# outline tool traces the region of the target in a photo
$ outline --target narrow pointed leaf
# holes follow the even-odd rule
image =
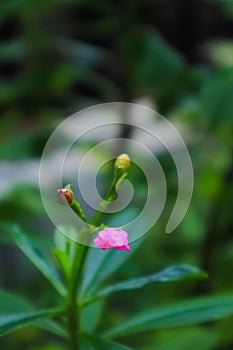
[[[49,261],[44,257],[38,248],[33,245],[27,237],[18,226],[14,225],[3,225],[4,228],[10,237],[20,249],[27,257],[47,279],[55,288],[60,295],[65,295],[65,289],[56,271]]]
[[[197,338],[200,345],[201,343],[201,350],[210,350],[217,349],[217,346],[220,342],[219,335],[211,329],[197,326],[198,327],[188,327],[185,331],[182,329],[175,329],[166,331],[166,336],[156,337],[154,341],[152,340],[146,347],[144,344],[138,349],[141,350],[188,350],[197,350]]]
[[[104,304],[104,300],[98,300],[98,301],[91,304],[81,309],[80,320],[80,326],[83,332],[93,333],[97,327],[102,316],[104,308],[105,302]],[[91,323],[90,321],[91,318]]]
[[[110,249],[108,251],[104,251],[97,248],[94,248],[90,250],[85,271],[84,278],[81,291],[81,295],[86,297],[92,295],[101,283],[115,271],[129,258],[131,253],[125,251],[121,251]],[[136,242],[131,250],[135,249],[140,243]]]
[[[103,298],[114,293],[122,291],[133,290],[142,288],[150,284],[155,283],[163,283],[177,281],[184,279],[191,278],[205,278],[208,276],[204,272],[197,268],[192,266],[184,265],[177,265],[179,266],[174,266],[167,268],[162,271],[158,273],[143,277],[129,280],[112,285],[105,288],[98,292],[93,298],[94,299]]]
[[[53,310],[32,311],[26,311],[22,312],[12,315],[0,315],[0,336],[7,334],[29,325],[35,322],[50,318],[50,317],[55,316],[61,313],[61,310],[55,309],[51,309]]]
[[[0,291],[0,318],[3,319],[7,316],[13,316],[21,313],[28,312],[36,312],[36,310],[26,301],[20,297],[16,295],[9,294],[8,292],[1,290]],[[62,337],[66,337],[66,331],[59,325],[54,321],[45,319],[39,321],[34,324],[36,327],[44,329],[52,333]]]
[[[77,232],[75,227],[70,225],[60,225],[59,227],[54,230],[54,248],[66,252],[67,256],[68,256],[70,261],[72,261],[73,260],[76,243],[71,239],[67,237],[73,237],[75,236]]]
[[[106,332],[105,336],[109,337],[113,337],[158,329],[166,329],[172,327],[192,325],[198,324],[211,321],[215,321],[233,315],[233,295],[228,295],[224,296],[214,296],[188,300],[184,302],[181,302],[141,313],[127,321],[123,322],[119,325]]]
[[[52,252],[54,256],[55,256],[60,267],[64,275],[66,280],[68,281],[70,276],[70,263],[69,258],[66,252],[58,249],[53,249]]]
[[[117,343],[95,336],[87,334],[82,334],[81,339],[82,344],[81,347],[82,350],[126,350],[130,350],[132,349],[128,347],[121,344]]]
[[[48,320],[47,319],[40,321],[34,324],[37,327],[47,331],[56,335],[63,338],[67,338],[68,337],[67,330],[62,327],[64,326],[62,326],[56,322],[52,320]]]

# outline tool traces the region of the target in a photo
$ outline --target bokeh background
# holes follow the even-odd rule
[[[233,160],[232,155],[233,139],[232,135],[233,117],[233,0],[126,0],[122,1],[66,0],[2,0],[0,7],[0,190],[0,220],[15,222],[24,228],[35,242],[48,252],[52,245],[53,226],[42,205],[38,183],[38,164],[47,139],[57,124],[73,113],[94,104],[115,101],[133,102],[144,101],[174,123],[178,123],[187,131],[185,139],[191,155],[195,176],[195,187],[190,208],[182,223],[171,236],[163,234],[166,222],[174,203],[177,187],[175,169],[168,154],[162,154],[158,157],[164,169],[170,190],[164,214],[162,218],[146,238],[141,247],[112,280],[138,276],[175,263],[185,263],[194,264],[204,269],[210,276],[207,282],[185,282],[162,286],[151,286],[142,291],[111,298],[104,310],[104,318],[98,329],[104,329],[109,322],[116,323],[144,307],[149,307],[199,295],[233,292],[233,242],[232,237]],[[213,324],[156,332],[149,332],[139,336],[125,338],[120,341],[137,349],[146,350],[159,350],[172,350],[195,349],[198,341],[200,350],[229,350],[233,348],[232,319],[228,319]],[[35,304],[40,305],[53,300],[53,292],[41,276],[14,247],[10,246],[6,237],[0,233],[0,287],[26,296]],[[33,328],[26,328],[0,340],[1,350],[25,349],[30,350],[57,350],[65,348],[63,343],[46,333]],[[135,168],[131,173],[139,193],[142,185],[141,175]],[[131,129],[123,127],[119,136],[130,138]],[[135,210],[140,205],[140,201],[133,204]]]

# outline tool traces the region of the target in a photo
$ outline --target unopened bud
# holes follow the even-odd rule
[[[74,198],[74,194],[71,190],[67,188],[62,188],[64,189],[58,189],[57,194],[59,203],[62,204],[69,204],[69,205],[73,202]]]
[[[116,159],[114,167],[114,172],[115,176],[119,177],[120,176],[127,172],[130,166],[130,159],[128,155],[126,154],[120,154]]]

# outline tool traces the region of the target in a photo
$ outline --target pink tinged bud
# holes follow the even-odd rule
[[[97,247],[101,248],[103,250],[111,249],[111,248],[119,250],[125,250],[130,251],[130,248],[128,244],[128,233],[122,229],[118,228],[105,228],[98,233],[98,237],[94,239],[94,246]]]
[[[58,200],[60,204],[70,204],[72,203],[74,199],[74,195],[72,191],[71,190],[67,188],[62,188],[64,189],[59,189],[57,192]]]

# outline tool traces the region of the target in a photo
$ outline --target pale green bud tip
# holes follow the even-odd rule
[[[68,188],[64,188],[62,189],[58,189],[57,194],[58,198],[58,202],[61,204],[69,204],[69,205],[73,202],[74,198],[74,193]]]
[[[121,169],[123,173],[128,171],[128,170],[130,167],[130,159],[128,155],[124,153],[124,154],[119,155],[116,159],[114,169],[115,167],[115,170]]]

